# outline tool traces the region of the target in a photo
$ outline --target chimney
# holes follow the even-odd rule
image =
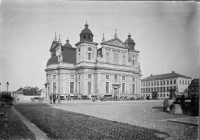
[[[171,72],[174,73],[174,71]]]

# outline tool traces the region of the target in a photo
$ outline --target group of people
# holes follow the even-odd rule
[[[57,94],[50,94],[50,104],[52,104],[53,103],[54,105],[57,99],[59,104],[60,102],[60,94],[55,95]]]

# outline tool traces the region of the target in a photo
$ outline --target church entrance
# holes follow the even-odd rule
[[[114,84],[112,85],[113,87],[113,96],[118,96],[119,98],[119,92],[120,84]]]
[[[114,95],[117,96],[118,94],[118,88],[114,88]]]

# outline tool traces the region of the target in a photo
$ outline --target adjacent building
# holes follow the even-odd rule
[[[60,35],[58,41],[56,35],[50,48],[51,56],[47,63],[45,71],[46,71],[46,82],[45,84],[47,95],[55,93],[55,94],[74,95],[102,95],[107,94],[121,96],[129,96],[136,94],[140,94],[141,86],[140,88],[141,80],[141,73],[139,59],[139,51],[135,50],[135,42],[131,38],[130,33],[124,43],[117,36],[116,31],[113,39],[105,40],[104,35],[99,47],[95,41],[93,41],[94,35],[88,27],[89,25],[86,23],[85,27],[81,32],[79,36],[79,41],[77,38],[77,42],[74,47],[70,44],[68,38],[63,46],[61,42]]]
[[[145,97],[150,96],[148,97],[152,98],[152,93],[157,93],[157,98],[168,98],[170,97],[170,93],[171,91],[175,91],[177,93],[183,92],[187,92],[188,91],[188,87],[191,82],[192,78],[176,73],[173,70],[172,73],[163,74],[157,75],[152,75],[141,80],[141,95]]]

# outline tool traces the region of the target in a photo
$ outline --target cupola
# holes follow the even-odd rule
[[[63,49],[66,48],[72,48],[71,44],[69,43],[69,39],[67,37],[66,43],[63,47]]]
[[[135,50],[135,42],[134,42],[132,38],[131,40],[131,36],[129,31],[128,39],[125,41],[126,46],[127,45],[130,51],[131,50]]]
[[[80,36],[80,41],[86,41],[93,42],[93,35],[91,31],[88,27],[89,25],[88,26],[87,22],[86,20],[85,28],[81,31]]]

